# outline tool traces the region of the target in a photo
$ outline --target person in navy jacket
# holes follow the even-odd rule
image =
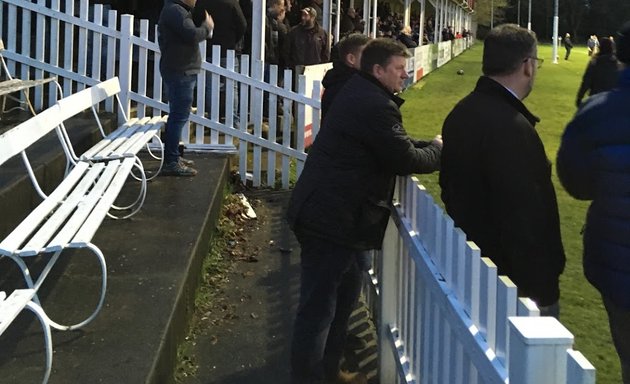
[[[577,199],[592,200],[587,215],[583,238],[583,265],[586,278],[601,293],[608,315],[612,337],[621,361],[623,384],[630,384],[630,94],[630,20],[620,30],[617,46],[617,57],[624,65],[617,86],[610,91],[596,94],[586,100],[567,127],[563,135],[557,161],[558,175],[567,192]]]

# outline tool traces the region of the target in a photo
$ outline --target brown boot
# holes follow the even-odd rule
[[[330,381],[331,384],[368,384],[367,378],[364,374],[359,372],[355,372],[339,371],[339,372],[336,378]]]

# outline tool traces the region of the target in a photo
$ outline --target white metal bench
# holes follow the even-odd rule
[[[51,373],[53,353],[52,348],[52,343],[50,326],[47,322],[47,318],[40,306],[32,301],[36,293],[34,289],[20,289],[14,291],[7,297],[5,292],[0,291],[0,335],[4,332],[20,313],[25,308],[33,312],[40,322],[44,333],[46,352],[46,363],[43,384],[47,383]]]
[[[50,77],[41,79],[29,80],[22,80],[13,77],[10,72],[2,54],[4,50],[4,44],[2,39],[0,39],[0,63],[7,79],[0,82],[0,97],[2,97],[2,105],[0,113],[8,112],[14,109],[6,110],[6,99],[9,98],[19,103],[19,105],[15,108],[22,108],[22,104],[32,113],[33,117],[36,113],[30,101],[28,93],[29,88],[47,84],[45,83],[55,82],[59,96],[62,97],[62,89],[56,81],[56,77]],[[12,96],[10,95],[17,92],[23,92],[24,100]]]
[[[105,162],[93,163],[81,161],[71,168],[63,180],[49,195],[44,194],[38,183],[25,151],[33,144],[48,133],[55,130],[63,145],[61,125],[63,121],[61,107],[56,104],[17,126],[0,135],[0,166],[15,156],[20,154],[35,188],[45,199],[0,243],[0,255],[12,259],[19,267],[29,289],[38,290],[64,250],[75,248],[91,251],[99,261],[102,276],[100,297],[94,311],[84,320],[72,325],[61,325],[44,315],[47,322],[51,327],[61,330],[69,330],[82,327],[94,319],[101,308],[105,297],[107,274],[105,259],[99,248],[91,242],[97,230],[113,205],[136,163],[135,157],[126,157]],[[33,277],[23,258],[29,257],[47,257],[48,261],[39,276]],[[39,305],[37,292],[32,299]]]
[[[121,207],[113,206],[118,210],[131,210],[131,212],[120,218],[127,218],[138,212],[142,205],[146,196],[147,181],[158,175],[163,165],[163,148],[159,134],[166,121],[167,116],[162,116],[128,119],[125,115],[118,95],[121,89],[118,78],[115,77],[57,101],[61,111],[62,120],[66,120],[86,110],[91,109],[103,139],[81,155],[75,153],[62,121],[62,133],[68,146],[69,153],[68,157],[72,163],[68,166],[74,166],[79,162],[87,162],[94,163],[133,158],[140,175],[133,175],[137,180],[141,181],[141,187],[137,199],[129,205]],[[115,99],[118,106],[118,111],[125,122],[113,132],[106,134],[98,115],[98,105],[110,97]],[[159,161],[159,166],[152,176],[147,177],[144,167],[137,155],[145,146],[150,156]],[[159,155],[154,154],[148,144],[154,139],[159,143],[160,151]],[[111,218],[118,218],[116,215],[110,214]]]

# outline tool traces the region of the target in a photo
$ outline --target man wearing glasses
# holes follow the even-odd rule
[[[518,287],[519,296],[529,297],[537,303],[543,316],[559,317],[559,277],[565,266],[565,256],[561,239],[556,195],[551,180],[551,164],[534,126],[539,121],[522,102],[531,92],[537,72],[543,60],[537,57],[537,41],[534,33],[513,24],[506,24],[493,29],[485,40],[482,69],[483,73],[473,91],[456,105],[444,122],[442,134],[444,142],[440,178],[443,200],[448,213],[471,240],[480,247],[482,256],[490,257],[497,266],[499,274],[508,276]]]

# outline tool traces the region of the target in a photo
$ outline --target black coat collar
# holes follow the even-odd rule
[[[532,114],[523,103],[501,84],[486,76],[481,76],[479,79],[475,88],[475,92],[478,92],[492,95],[501,98],[516,109],[525,116],[525,117],[534,127],[541,119]]]
[[[375,84],[376,85],[387,94],[389,98],[391,98],[394,103],[400,108],[403,104],[406,101],[394,94],[385,87],[383,85],[380,81],[370,74],[362,71],[358,74],[362,77]]]

